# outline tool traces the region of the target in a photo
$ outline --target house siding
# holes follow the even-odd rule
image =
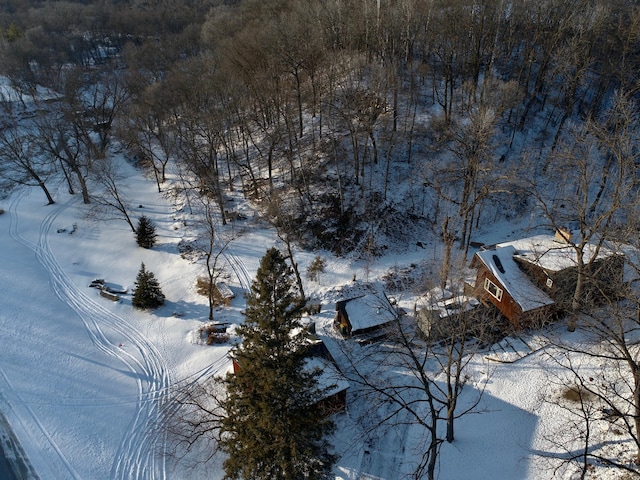
[[[584,266],[586,279],[584,287],[584,296],[597,304],[618,296],[623,283],[624,258],[620,255],[613,255],[596,261]],[[578,267],[567,268],[559,271],[548,271],[522,258],[514,257],[514,259],[519,265],[536,283],[539,288],[549,294],[562,310],[569,307],[573,298],[577,284],[578,272]],[[552,287],[548,286],[547,279],[551,279]]]
[[[554,305],[545,305],[525,312],[519,304],[512,298],[507,290],[495,276],[479,261],[476,279],[476,285],[475,294],[477,298],[485,304],[489,303],[493,305],[503,314],[516,330],[537,326],[551,319],[555,315],[556,310]],[[486,277],[503,290],[502,297],[500,301],[484,290],[484,281]]]
[[[501,283],[488,269],[482,265],[478,268],[476,280],[476,289],[475,294],[478,299],[484,303],[490,303],[494,305],[513,325],[517,329],[521,328],[522,310],[509,294],[505,287]],[[503,290],[502,297],[500,301],[484,289],[485,278],[487,278]]]

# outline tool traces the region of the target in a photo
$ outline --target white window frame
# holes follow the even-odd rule
[[[500,302],[502,300],[503,290],[488,278],[485,277],[484,284],[484,290],[486,291],[497,300]],[[495,289],[495,294],[492,290],[492,288]]]

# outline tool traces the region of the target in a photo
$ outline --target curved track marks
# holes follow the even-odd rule
[[[41,223],[37,245],[22,237],[19,232],[18,205],[24,194],[19,194],[11,205],[11,219],[10,234],[14,240],[35,252],[37,260],[48,273],[53,290],[60,299],[71,307],[82,321],[96,349],[120,361],[136,377],[137,391],[136,412],[119,446],[109,475],[109,479],[166,479],[166,469],[163,455],[165,436],[157,427],[160,412],[169,397],[170,378],[161,356],[155,346],[125,320],[107,309],[80,291],[73,283],[57,262],[49,244],[49,234],[53,222],[59,214],[74,203],[73,197],[64,204],[50,206],[51,210]],[[64,461],[64,457],[42,425],[33,414],[35,421]],[[110,337],[127,339],[127,350],[119,348],[115,341],[110,341]]]
[[[239,257],[234,254],[229,249],[223,253],[224,257],[237,278],[241,287],[248,292],[249,292],[251,288],[252,278],[247,269],[245,265]]]

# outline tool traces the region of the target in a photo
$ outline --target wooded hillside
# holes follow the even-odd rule
[[[5,122],[39,132],[21,141],[8,128],[0,140],[5,159],[1,175],[12,182],[30,182],[43,187],[52,171],[65,170],[70,189],[81,188],[88,203],[92,194],[84,183],[115,139],[125,146],[131,159],[151,169],[162,189],[167,161],[176,159],[184,173],[184,187],[209,194],[226,220],[233,219],[225,193],[239,187],[260,206],[281,233],[308,246],[324,246],[340,254],[356,250],[373,256],[395,243],[410,242],[427,230],[467,249],[475,227],[495,221],[495,204],[501,216],[516,217],[541,206],[548,223],[579,222],[583,205],[591,217],[607,211],[609,230],[633,216],[622,212],[607,192],[635,191],[637,113],[640,13],[635,1],[385,0],[335,0],[99,2],[17,1],[4,2],[0,12],[2,71],[15,89],[26,95],[46,86],[58,99],[38,108],[38,117],[25,123],[23,106],[4,98]],[[26,162],[37,151],[49,160]],[[581,190],[590,198],[576,206]]]

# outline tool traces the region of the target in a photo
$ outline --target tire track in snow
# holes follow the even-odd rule
[[[10,398],[3,396],[6,407],[13,413],[13,417],[20,423],[24,431],[31,439],[33,444],[41,446],[45,451],[49,446],[57,458],[48,463],[49,468],[59,473],[64,470],[74,479],[82,479],[60,449],[29,404],[23,400],[22,396],[13,386],[4,370],[0,366],[0,378],[5,387],[2,391],[10,394]],[[9,207],[10,219],[9,233],[12,239],[36,253],[37,248],[36,244],[19,235],[19,217],[17,213],[18,205],[29,191],[23,187],[15,196]],[[38,431],[33,431],[34,423]],[[40,433],[42,438],[36,438]],[[31,419],[30,423],[27,418]]]
[[[109,477],[113,479],[146,478],[165,478],[164,462],[156,463],[157,458],[163,459],[158,448],[163,449],[164,437],[156,430],[159,408],[164,398],[161,392],[169,386],[169,378],[160,355],[152,344],[126,321],[80,292],[61,269],[50,250],[48,240],[48,233],[55,216],[52,215],[42,223],[38,254],[42,262],[50,273],[57,289],[56,293],[71,305],[95,334],[94,344],[101,350],[120,359],[136,376],[139,399],[135,415],[119,448]],[[126,338],[128,350],[133,349],[136,356],[116,346],[116,341],[110,341],[103,331],[104,326],[117,333],[120,338]],[[143,397],[148,397],[156,401],[142,401]]]
[[[9,209],[10,215],[10,235],[12,239],[13,239],[22,245],[35,252],[36,248],[36,244],[25,239],[19,235],[18,231],[19,221],[19,217],[17,214],[17,207],[21,200],[25,197],[28,190],[26,188],[22,188],[14,196],[14,198],[10,205]]]
[[[163,404],[167,401],[170,382],[166,368],[158,351],[143,335],[124,320],[79,291],[57,262],[50,248],[48,237],[53,222],[61,212],[76,201],[72,198],[64,204],[54,207],[41,223],[37,245],[20,236],[18,229],[17,206],[24,195],[20,194],[11,206],[12,214],[10,232],[12,238],[36,253],[36,258],[49,274],[52,288],[58,297],[75,311],[83,323],[95,347],[106,354],[119,360],[133,373],[137,383],[137,405],[136,412],[118,449],[109,478],[114,479],[146,478],[153,479],[166,479],[166,468],[163,453],[166,437],[155,429]],[[127,347],[135,352],[131,353],[118,347],[105,332],[105,327],[113,332],[112,337],[127,338]],[[50,438],[42,425],[44,436]]]
[[[166,403],[162,412],[162,417],[164,421],[171,423],[178,413],[188,396],[189,387],[206,380],[210,379],[214,374],[220,370],[223,365],[229,361],[225,354],[209,365],[177,382],[173,390],[178,393],[170,401]]]
[[[223,253],[223,256],[236,276],[238,280],[241,287],[248,292],[249,292],[251,288],[252,278],[242,260],[229,249]]]

